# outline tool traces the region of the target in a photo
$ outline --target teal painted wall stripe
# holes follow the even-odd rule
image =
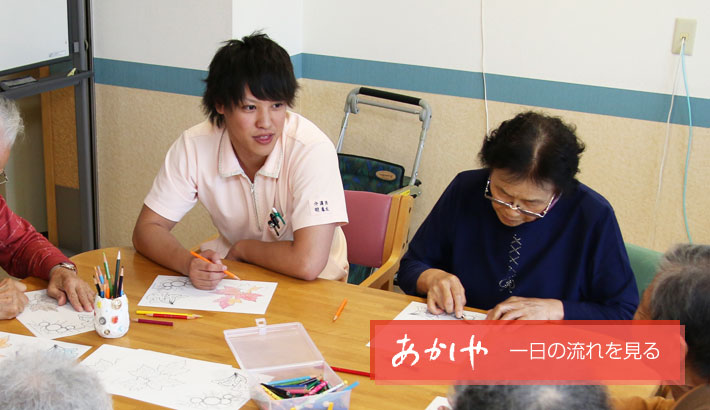
[[[660,122],[666,122],[671,95],[532,79],[492,74],[487,74],[488,99],[494,101]],[[309,54],[299,54],[291,57],[296,77],[345,83],[479,99],[483,99],[482,76],[481,72],[474,72]],[[204,88],[202,81],[206,76],[205,71],[96,58],[94,62],[96,83],[198,96],[202,95]],[[710,128],[710,99],[691,98],[694,125]],[[671,122],[678,124],[688,124],[686,97],[676,96]]]
[[[207,76],[207,71],[131,62],[106,59],[94,58],[95,82],[102,84],[157,91],[196,96],[202,96],[204,89],[203,81]],[[302,78],[302,55],[292,56],[292,63],[294,67],[294,72],[297,78]]]
[[[206,76],[206,71],[123,61],[94,58],[95,83],[157,91],[196,96],[202,96],[204,89],[203,80]]]

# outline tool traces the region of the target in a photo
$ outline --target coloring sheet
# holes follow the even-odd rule
[[[463,318],[461,319],[456,318],[453,314],[445,314],[435,315],[429,312],[428,311],[426,303],[418,302],[413,301],[398,314],[393,320],[485,320],[486,315],[482,313],[469,311],[463,311]]]
[[[29,303],[24,310],[17,318],[21,323],[37,337],[52,339],[62,337],[70,336],[90,331],[94,331],[93,316],[93,312],[78,312],[67,302],[64,306],[59,306],[54,298],[47,295],[46,290],[43,289],[24,293],[29,298]]]
[[[150,307],[161,307],[239,313],[264,314],[276,289],[277,282],[262,282],[239,280],[223,279],[216,289],[210,291],[197,289],[193,287],[188,277],[159,275],[144,295],[138,305]]]
[[[102,345],[81,363],[97,371],[102,383],[109,393],[175,409],[229,410],[241,408],[249,399],[247,374],[228,365],[192,359],[145,350],[133,349],[107,345]]]
[[[76,359],[88,351],[92,347],[83,345],[51,340],[43,338],[34,337],[10,333],[0,332],[0,362],[5,359],[13,356],[17,353],[22,353],[30,351],[50,352],[53,356],[55,354],[59,357],[64,357]]]
[[[451,409],[449,401],[446,397],[438,396],[426,407],[426,409],[424,410],[437,410],[441,407],[443,407],[449,410]]]
[[[453,314],[445,314],[435,315],[429,312],[426,303],[418,302],[413,301],[398,314],[393,320],[485,320],[486,315],[478,312],[466,311],[463,312],[463,318],[461,319],[456,318]],[[370,342],[368,342],[366,346],[370,347]]]

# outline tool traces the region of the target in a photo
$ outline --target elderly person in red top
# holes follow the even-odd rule
[[[58,305],[64,305],[68,300],[77,311],[91,311],[95,293],[87,283],[77,277],[75,266],[62,253],[40,234],[25,220],[13,213],[8,207],[4,199],[0,195],[0,264],[10,275],[20,278],[35,276],[49,281],[47,293],[58,301]],[[23,124],[17,108],[13,101],[0,96],[0,185],[8,181],[4,170],[16,137],[23,130]],[[12,319],[22,312],[29,299],[24,295],[25,285],[10,278],[0,281],[0,319]]]

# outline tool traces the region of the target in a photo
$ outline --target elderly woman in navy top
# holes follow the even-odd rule
[[[479,157],[485,169],[461,172],[450,184],[417,232],[401,262],[398,278],[400,287],[410,295],[426,295],[429,312],[437,314],[447,312],[461,317],[464,305],[489,310],[487,319],[631,319],[638,303],[638,293],[620,230],[611,206],[602,196],[575,179],[584,145],[576,136],[573,129],[559,119],[527,111],[503,123],[485,139]]]

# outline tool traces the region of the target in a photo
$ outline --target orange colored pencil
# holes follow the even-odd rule
[[[335,321],[337,320],[344,309],[347,303],[348,299],[346,297],[342,302],[337,311],[334,317],[333,316],[333,321]]]
[[[189,252],[195,257],[202,260],[212,264],[215,263],[202,256],[193,251]],[[222,272],[234,279],[240,280],[239,279],[239,277],[238,277],[234,274],[226,270],[223,270]]]

